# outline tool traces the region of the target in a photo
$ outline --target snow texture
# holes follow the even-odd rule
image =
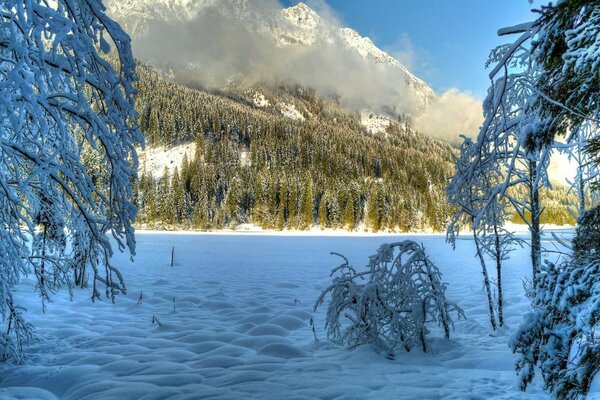
[[[492,335],[488,325],[486,303],[472,241],[458,239],[456,252],[444,242],[444,236],[416,236],[326,237],[237,234],[168,234],[138,233],[138,255],[133,265],[120,253],[112,260],[121,267],[128,284],[128,294],[117,298],[116,305],[106,301],[92,304],[87,291],[75,290],[72,303],[66,293],[57,295],[43,316],[38,299],[31,295],[35,282],[27,278],[18,289],[17,300],[28,308],[27,319],[37,325],[40,341],[29,348],[29,357],[23,366],[0,365],[0,399],[155,399],[164,398],[187,399],[209,398],[232,399],[315,399],[548,399],[537,377],[525,393],[519,392],[506,330]],[[325,339],[325,308],[313,313],[312,307],[319,294],[330,282],[330,267],[338,260],[328,254],[332,249],[346,255],[358,265],[367,265],[369,255],[382,244],[412,238],[423,243],[432,261],[439,267],[449,285],[445,295],[463,308],[468,319],[457,321],[450,340],[444,338],[443,329],[432,326],[428,337],[432,352],[424,353],[417,348],[390,361],[376,346],[366,345],[351,351]],[[529,273],[527,251],[518,249],[505,268],[506,326],[515,328],[530,305],[523,293],[521,278]],[[175,266],[170,267],[171,248],[175,245]],[[315,322],[317,342],[311,328],[311,318]]]
[[[270,101],[261,93],[257,91],[253,93],[252,102],[255,107],[261,108],[266,107],[270,107],[271,105]]]
[[[299,111],[297,109],[295,105],[295,104],[286,103],[282,103],[279,105],[281,113],[284,117],[296,120],[304,121],[305,119],[304,115]]]
[[[139,151],[138,154],[140,172],[151,173],[154,178],[159,178],[163,175],[165,168],[172,174],[176,167],[180,172],[184,156],[187,155],[188,160],[193,160],[196,149],[196,143],[191,142],[171,147],[160,146],[156,147],[149,147],[144,151]]]
[[[360,112],[361,123],[368,132],[372,134],[385,133],[389,127],[391,122],[390,118],[380,114],[365,110]]]

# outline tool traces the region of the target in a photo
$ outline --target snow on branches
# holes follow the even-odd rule
[[[426,339],[427,323],[432,322],[442,327],[447,338],[453,325],[450,313],[455,311],[459,318],[464,317],[462,309],[455,304],[446,300],[445,294],[446,286],[441,280],[441,273],[425,254],[424,248],[413,241],[407,240],[400,242],[381,245],[376,254],[372,255],[365,271],[357,272],[343,255],[332,253],[343,258],[344,262],[332,270],[331,276],[336,275],[331,285],[322,292],[315,304],[315,310],[325,301],[326,295],[331,295],[327,311],[326,325],[328,336],[340,341],[352,348],[366,343],[383,343],[392,356],[397,347],[409,351],[417,345],[427,352],[429,347]]]
[[[511,337],[510,344],[514,352],[519,353],[516,365],[521,388],[524,390],[534,377],[536,364],[538,365],[544,379],[545,388],[558,399],[578,399],[587,393],[594,376],[600,368],[600,338],[598,332],[598,324],[600,317],[600,264],[598,260],[582,263],[571,260],[558,266],[548,262],[545,275],[540,278],[534,300],[534,310],[525,316],[521,324]]]
[[[483,282],[487,297],[490,323],[493,330],[504,325],[503,310],[502,263],[515,245],[522,245],[521,241],[503,227],[506,219],[509,215],[510,202],[499,193],[491,194],[493,188],[498,187],[503,180],[501,173],[501,159],[490,157],[488,153],[494,149],[487,146],[483,149],[477,147],[470,138],[465,136],[455,163],[455,173],[447,188],[447,195],[449,203],[456,207],[456,211],[452,217],[447,229],[447,241],[455,246],[460,229],[464,227],[470,228],[472,233],[483,276]],[[497,308],[494,304],[486,258],[488,255],[495,263],[498,289]],[[471,168],[475,164],[477,168]]]
[[[5,335],[17,334],[20,314],[12,299],[12,293],[21,275],[35,272],[41,297],[45,300],[50,292],[71,283],[70,261],[86,253],[101,253],[90,266],[93,271],[93,298],[100,298],[99,282],[103,285],[109,298],[126,291],[122,277],[109,260],[113,252],[108,234],[112,235],[121,251],[128,249],[133,255],[135,248],[134,232],[131,225],[137,210],[132,204],[132,182],[138,173],[135,147],[143,142],[134,105],[135,63],[131,53],[129,37],[117,24],[107,17],[102,2],[94,0],[39,0],[35,1],[7,0],[0,5],[0,156],[0,311],[7,326]],[[101,180],[81,157],[85,151],[91,152],[101,165],[106,178]],[[83,232],[89,239],[73,242],[73,237]],[[114,48],[115,56],[108,54]]]
[[[596,157],[600,149],[598,143],[600,76],[597,72],[600,59],[598,49],[600,38],[600,3],[583,0],[569,0],[542,7],[535,22],[501,30],[500,34],[521,34],[512,44],[501,46],[492,52],[490,60],[495,66],[490,75],[492,85],[484,105],[486,118],[477,141],[474,160],[470,165],[468,175],[472,181],[482,170],[486,160],[500,160],[499,169],[505,176],[504,182],[488,190],[487,205],[477,214],[477,220],[483,219],[498,195],[509,200],[529,226],[531,234],[531,245],[533,312],[527,315],[511,341],[512,350],[519,355],[516,367],[520,377],[521,387],[524,391],[533,378],[537,365],[541,370],[546,389],[559,399],[575,399],[586,394],[593,377],[600,368],[600,349],[597,336],[600,306],[598,288],[599,277],[598,260],[591,257],[597,250],[599,242],[590,239],[597,230],[596,210],[588,211],[587,191],[596,182],[598,162],[583,152],[585,148]],[[577,176],[571,184],[578,196],[577,209],[573,211],[580,224],[572,258],[557,266],[549,262],[542,264],[540,186],[549,184],[547,171],[550,154],[555,149],[566,152],[578,162]],[[509,189],[520,185],[526,193],[522,198],[515,197]],[[556,143],[558,137],[566,137],[566,143]]]

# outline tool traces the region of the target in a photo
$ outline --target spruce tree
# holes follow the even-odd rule
[[[302,197],[301,210],[300,208],[301,228],[303,229],[307,229],[311,227],[314,223],[313,204],[313,186],[312,179],[309,177],[305,179],[304,193]]]

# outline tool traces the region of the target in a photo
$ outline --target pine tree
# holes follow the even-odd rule
[[[344,229],[350,230],[354,229],[355,225],[355,212],[353,199],[351,194],[349,194],[346,200],[346,203],[344,209]]]
[[[169,224],[174,223],[175,216],[175,212],[173,204],[174,197],[171,191],[171,182],[168,169],[166,166],[163,170],[163,174],[159,182],[157,194],[158,194],[158,210],[160,218],[165,222]]]
[[[379,211],[380,207],[379,202],[379,198],[380,196],[378,187],[374,186],[371,190],[367,201],[366,222],[368,228],[377,233],[380,229],[380,218]]]
[[[296,182],[292,181],[290,184],[290,190],[287,203],[288,214],[288,226],[292,227],[297,228],[298,225],[297,220],[298,196],[298,187]]]
[[[328,220],[329,222],[328,213],[328,195],[329,194],[325,193],[321,196],[319,204],[318,215],[319,226],[322,230],[328,227]]]
[[[300,211],[301,223],[301,228],[304,229],[310,228],[314,224],[313,197],[313,186],[312,179],[309,177],[305,179],[305,187],[302,199],[301,207]]]
[[[171,177],[171,184],[170,193],[173,199],[172,201],[173,213],[173,222],[180,224],[184,221],[185,207],[185,196],[183,183],[176,166]]]
[[[277,217],[276,226],[278,230],[283,230],[285,226],[286,222],[286,209],[288,201],[288,197],[286,180],[284,178],[279,185],[279,203],[277,213]]]

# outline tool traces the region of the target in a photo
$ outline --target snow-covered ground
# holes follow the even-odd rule
[[[328,252],[336,251],[347,255],[355,266],[362,267],[381,243],[399,240],[399,236],[336,237],[239,234],[139,233],[137,260],[132,264],[124,254],[115,258],[127,281],[128,295],[119,297],[115,305],[107,301],[91,304],[89,290],[76,290],[73,302],[64,294],[58,294],[43,316],[30,278],[19,287],[18,300],[29,309],[27,316],[37,327],[41,340],[29,349],[30,355],[24,366],[0,365],[0,399],[165,399],[541,399],[546,399],[538,377],[525,394],[518,391],[513,364],[514,357],[507,345],[509,330],[516,326],[528,308],[520,279],[529,273],[527,250],[516,250],[505,269],[506,320],[509,329],[492,336],[487,324],[486,306],[479,268],[468,235],[459,241],[455,252],[445,243],[443,236],[427,235],[412,236],[422,243],[449,283],[447,294],[465,310],[468,320],[458,322],[450,340],[445,340],[437,328],[431,333],[432,355],[420,352],[398,353],[395,360],[389,360],[369,345],[350,351],[329,342],[323,334],[324,307],[313,313],[312,306],[319,293],[330,282],[329,269],[339,261]],[[309,321],[316,320],[318,343],[314,338]],[[175,267],[169,266],[172,246],[175,250]]]
[[[272,106],[269,100],[262,93],[258,92],[254,92],[254,94],[252,99],[253,105],[259,108]]]
[[[297,109],[295,105],[296,104],[286,103],[280,103],[279,105],[281,113],[284,117],[296,120],[299,120],[304,121],[305,119],[304,115],[299,111]]]
[[[138,149],[139,165],[140,172],[150,173],[156,178],[161,178],[166,168],[171,175],[175,169],[181,170],[184,155],[186,155],[189,161],[193,160],[197,145],[193,142],[170,147],[161,146],[155,147],[149,147],[143,151]]]
[[[369,133],[373,134],[382,133],[386,132],[390,125],[390,119],[382,115],[369,111],[361,111],[360,115],[361,119],[361,123]]]

